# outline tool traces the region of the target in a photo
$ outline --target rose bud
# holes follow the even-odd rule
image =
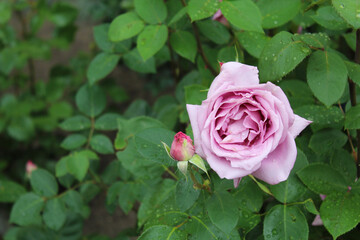
[[[195,152],[194,146],[193,146],[191,138],[185,134],[181,132],[178,132],[174,137],[174,139],[171,146],[170,154],[172,158],[178,161],[186,161],[190,160],[193,156]]]
[[[30,160],[28,160],[26,164],[26,174],[29,179],[31,177],[31,173],[38,168],[36,164],[35,164]]]
[[[220,9],[213,15],[212,20],[213,20],[217,21],[223,24],[224,26],[229,27],[230,25],[227,19],[225,18]],[[219,0],[219,2],[222,2],[222,0]]]
[[[276,184],[287,179],[296,160],[297,152],[295,137],[312,122],[299,116],[294,113],[286,96],[282,89],[270,82],[260,83],[257,68],[236,62],[227,62],[222,65],[220,73],[213,81],[209,89],[206,100],[200,105],[186,105],[193,131],[196,153],[206,160],[214,171],[222,178],[232,179],[237,185],[241,178],[250,174],[270,184]]]

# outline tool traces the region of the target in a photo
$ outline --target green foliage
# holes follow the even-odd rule
[[[308,83],[310,88],[313,92],[316,97],[328,107],[340,99],[345,89],[347,77],[347,69],[342,59],[336,53],[324,51],[317,51],[311,55],[307,69],[307,75]]]
[[[232,239],[356,239],[359,234],[360,184],[357,166],[358,137],[360,109],[355,100],[360,90],[359,46],[357,37],[360,26],[358,0],[307,1],[293,0],[135,0],[75,1],[67,3],[60,1],[6,1],[0,1],[0,193],[1,211],[10,216],[5,223],[5,239],[97,239]],[[197,130],[189,121],[186,104],[200,105],[206,99],[210,85],[221,69],[221,63],[236,61],[258,67],[261,83],[271,81],[282,89],[289,101],[294,113],[313,122],[295,139],[297,146],[297,158],[287,179],[275,185],[270,185],[250,175],[242,178],[240,182],[220,178],[199,155],[179,164],[186,167],[185,175],[177,168],[178,162],[168,155],[176,132],[185,132],[194,140],[196,152],[201,155],[199,140],[192,137]],[[129,216],[126,230],[120,232],[117,225],[108,227],[120,234],[114,238],[101,233],[102,229],[94,229],[90,235],[85,234],[93,220],[111,218],[114,212],[116,217],[119,210]],[[99,206],[100,199],[108,212],[94,218],[88,218]],[[281,128],[294,134],[293,119],[282,116],[288,123]],[[325,227],[310,227],[315,215],[320,215]],[[28,159],[38,165],[31,173],[25,166]],[[89,25],[94,38],[82,39]],[[63,63],[62,56],[67,53],[74,55]],[[212,16],[222,13],[222,21],[215,21]],[[271,113],[269,127],[277,124]],[[325,200],[320,201],[319,194],[326,194]],[[217,142],[211,141],[211,146],[216,148]],[[169,146],[165,151],[163,142]],[[136,223],[131,221],[136,214]],[[80,37],[81,43],[74,44]]]
[[[258,32],[262,33],[263,31],[261,27],[261,14],[259,8],[250,0],[244,0],[242,1],[225,1],[221,3],[220,8],[223,14],[228,21],[236,27],[243,30],[247,31],[251,31]]]

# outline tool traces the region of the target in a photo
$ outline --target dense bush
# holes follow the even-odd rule
[[[77,30],[76,21],[79,11],[76,6],[64,1],[2,0],[0,5],[0,208],[5,211],[9,210],[8,222],[12,224],[3,239],[112,239],[103,235],[82,236],[83,223],[91,214],[89,204],[97,195],[106,194],[105,206],[111,216],[119,206],[124,213],[135,211],[137,215],[137,225],[121,233],[115,239],[257,239],[357,239],[360,233],[357,226],[360,221],[359,149],[360,143],[360,108],[357,103],[360,81],[360,0],[169,0],[75,1],[84,15],[102,22],[93,27],[94,45],[92,51],[75,57],[65,65],[56,65],[51,70],[47,81],[36,76],[34,62],[40,59],[48,62],[54,49],[66,50],[73,42]],[[295,114],[313,122],[296,138],[297,156],[289,176],[274,183],[255,170],[241,176],[230,177],[214,166],[209,156],[213,153],[203,152],[199,146],[208,143],[199,137],[199,129],[207,124],[194,127],[193,115],[189,117],[186,105],[206,105],[218,86],[210,87],[215,77],[224,70],[225,62],[237,62],[258,67],[260,83],[271,82],[279,86],[286,95]],[[127,72],[137,72],[138,76],[145,79],[146,99],[136,99],[111,74],[118,67]],[[175,153],[170,151],[175,132],[183,131],[195,141],[195,151],[205,159],[198,156],[174,160]],[[262,94],[272,94],[281,99],[269,108],[279,113],[279,118],[292,118],[292,113],[283,114],[288,105],[277,87]],[[248,71],[218,77],[221,84],[238,76],[246,82]],[[38,33],[47,23],[52,26],[51,38],[41,39]],[[280,165],[267,173],[275,175],[283,166],[289,148],[284,147],[284,159],[273,159]],[[181,134],[181,143],[191,147],[191,140]],[[269,153],[255,152],[266,160],[277,145]],[[221,90],[232,89],[233,85],[218,85]],[[265,104],[257,97],[252,97],[261,103],[260,109]],[[281,137],[279,147],[285,139],[286,134]],[[31,166],[29,160],[37,165]]]

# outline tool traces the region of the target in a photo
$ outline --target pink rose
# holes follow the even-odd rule
[[[230,25],[228,21],[223,15],[220,9],[213,15],[212,20],[213,20],[217,21],[228,27],[230,26]],[[219,0],[219,2],[222,2],[222,0]]]
[[[190,137],[185,134],[181,132],[178,132],[174,137],[174,139],[171,146],[170,154],[172,158],[178,161],[187,161],[191,159],[195,153],[195,150]]]
[[[259,84],[258,71],[256,67],[246,65],[236,62],[229,62],[222,65],[220,74],[215,78],[208,92],[207,99],[203,101],[201,105],[186,105],[189,115],[193,131],[196,153],[206,159],[212,169],[222,178],[233,179],[236,184],[243,177],[250,174],[270,184],[276,184],[287,179],[296,159],[297,151],[294,139],[310,122],[293,113],[288,100],[281,88],[269,82],[265,84]]]
[[[26,174],[29,178],[31,177],[31,173],[38,168],[36,164],[35,164],[30,160],[28,160],[26,164]]]

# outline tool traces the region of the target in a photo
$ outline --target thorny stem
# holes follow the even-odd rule
[[[200,39],[199,32],[197,26],[195,22],[191,22],[192,26],[195,36],[197,44],[197,47],[200,54],[206,66],[211,72],[214,76],[217,76],[218,74],[218,72],[212,67],[203,50]],[[185,0],[181,0],[183,6],[186,7],[186,3]],[[190,20],[191,21],[190,17],[191,16],[187,15]]]
[[[359,163],[360,155],[360,129],[358,129],[356,130],[357,140],[357,154],[355,158],[355,160],[357,167],[357,176],[360,177],[360,167]],[[356,106],[356,87],[354,82],[349,78],[349,82],[350,98],[351,104],[352,106]],[[355,62],[358,64],[360,64],[360,29],[357,29],[356,34],[356,45],[355,58]]]

